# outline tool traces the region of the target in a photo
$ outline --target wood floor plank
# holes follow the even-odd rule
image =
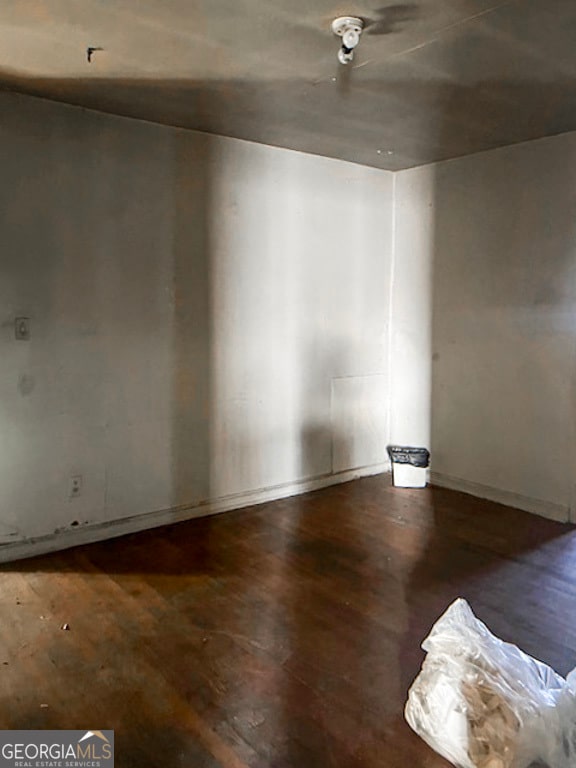
[[[309,494],[0,567],[0,728],[114,728],[116,735],[117,765],[166,768],[381,768],[440,768],[447,765],[410,731],[401,714],[408,689],[424,657],[419,645],[434,621],[453,599],[463,595],[495,632],[566,673],[576,664],[576,533],[573,528],[444,489],[399,490],[381,475]]]

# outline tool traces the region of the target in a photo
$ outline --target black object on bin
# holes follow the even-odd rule
[[[426,468],[429,466],[430,452],[425,448],[398,446],[388,446],[388,452],[392,463],[401,464],[408,464],[420,468]]]

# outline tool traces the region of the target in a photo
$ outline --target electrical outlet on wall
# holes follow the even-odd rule
[[[82,475],[71,476],[69,483],[69,498],[72,499],[80,496],[82,491]]]

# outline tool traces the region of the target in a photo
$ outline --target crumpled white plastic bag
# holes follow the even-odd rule
[[[457,599],[436,623],[422,645],[427,654],[420,673],[411,687],[405,710],[406,719],[415,732],[436,751],[459,768],[576,768],[576,669],[566,680],[545,664],[530,657],[516,647],[497,638],[475,617],[466,600]]]

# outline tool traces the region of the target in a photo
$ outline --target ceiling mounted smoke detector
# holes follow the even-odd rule
[[[364,28],[364,23],[362,19],[355,17],[339,17],[332,22],[332,31],[342,38],[342,45],[338,53],[338,59],[342,64],[346,64],[352,61],[354,48],[359,44],[361,34]]]

